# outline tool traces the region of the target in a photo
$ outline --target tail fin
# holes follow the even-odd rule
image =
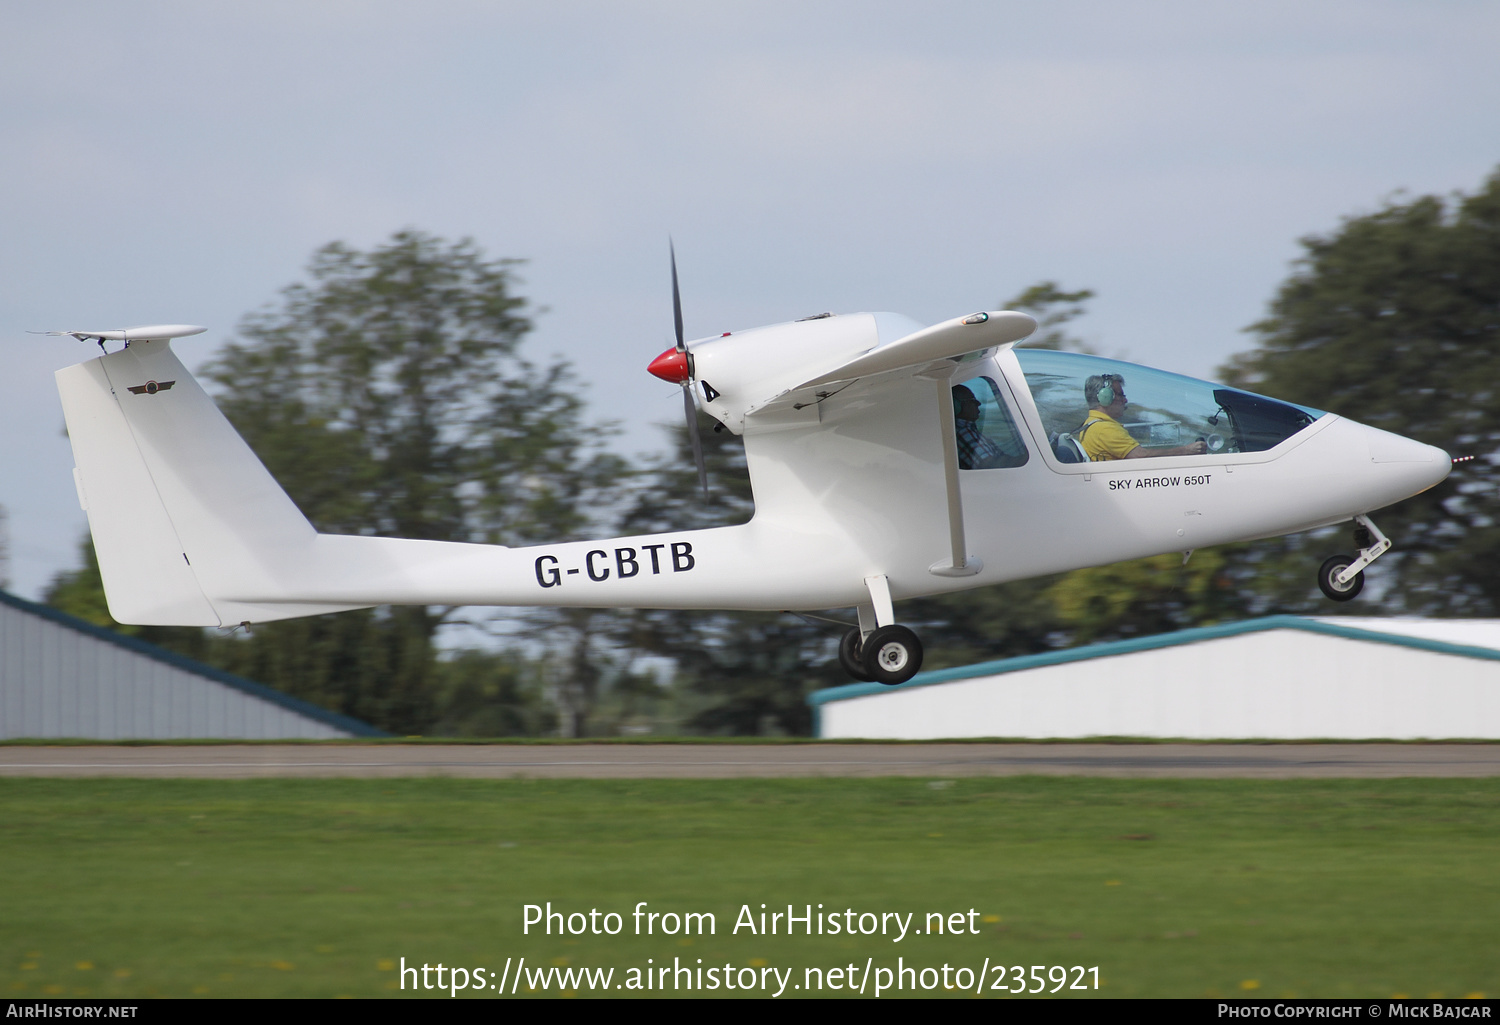
[[[318,534],[172,351],[168,340],[133,341],[126,349],[58,371],[56,377],[74,453],[80,501],[87,512],[111,615],[122,623],[146,625],[225,625],[317,614],[360,606],[236,600],[233,596],[292,594],[282,581]]]

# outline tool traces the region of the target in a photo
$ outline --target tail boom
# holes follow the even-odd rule
[[[122,624],[218,626],[283,619],[385,604],[446,605],[562,605],[596,607],[822,608],[862,601],[859,582],[871,571],[846,541],[758,521],[734,527],[524,548],[318,533],[164,341],[156,338],[60,371],[56,375],[75,458],[75,477],[90,524],[111,615]]]

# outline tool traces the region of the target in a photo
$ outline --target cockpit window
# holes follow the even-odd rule
[[[1108,411],[1117,390],[1127,399],[1123,409],[1109,415],[1129,437],[1118,435],[1112,453],[1129,448],[1131,441],[1145,449],[1162,449],[1161,454],[1187,454],[1178,450],[1199,447],[1211,454],[1265,451],[1326,415],[1321,411],[1130,363],[1074,353],[1036,349],[1019,349],[1015,352],[1050,439],[1064,461],[1120,457],[1102,452],[1105,433],[1117,430],[1107,424],[1095,425],[1100,416],[1091,409]],[[1095,385],[1094,395],[1086,397],[1088,385]]]
[[[996,382],[988,377],[976,377],[952,388],[954,402],[956,435],[960,469],[969,470],[1024,466],[1028,459],[1028,453],[1015,423],[1005,405]]]

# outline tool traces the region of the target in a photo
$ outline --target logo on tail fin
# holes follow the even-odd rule
[[[174,381],[159,382],[152,380],[140,386],[129,386],[128,389],[132,394],[142,394],[153,395],[171,388],[176,383]]]

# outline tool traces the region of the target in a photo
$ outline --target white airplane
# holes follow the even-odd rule
[[[756,511],[744,525],[524,548],[318,533],[173,353],[170,341],[205,329],[182,325],[57,333],[125,347],[56,373],[73,450],[79,499],[88,516],[111,613],[122,624],[232,626],[387,604],[561,606],[810,611],[854,606],[859,622],[840,643],[840,663],[856,679],[900,684],[919,671],[923,647],[913,631],[895,622],[893,601],[1148,556],[1289,533],[1354,520],[1356,553],[1324,561],[1317,578],[1329,598],[1348,601],[1362,588],[1364,568],[1392,546],[1365,514],[1436,486],[1451,470],[1447,452],[1332,414],[1141,366],[1076,353],[1015,348],[1037,325],[1022,312],[980,312],[927,327],[889,312],[829,315],[685,342],[673,262],[676,345],[651,362],[651,373],[681,385],[696,450],[696,406],[744,440]],[[1137,445],[1126,458],[1090,459],[1091,439],[1090,406],[1105,412]]]

